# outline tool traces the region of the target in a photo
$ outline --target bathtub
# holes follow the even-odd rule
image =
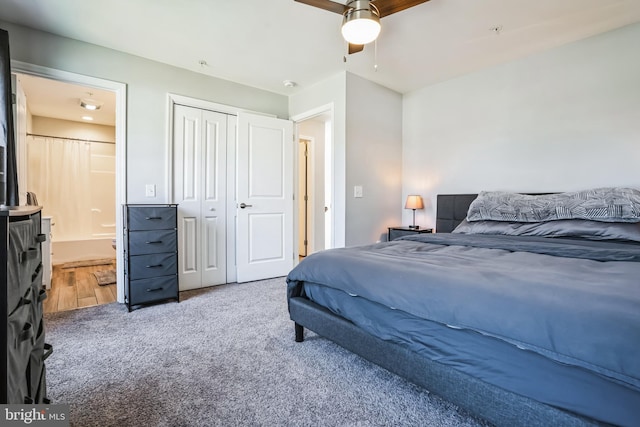
[[[80,240],[56,241],[52,240],[52,261],[54,265],[69,262],[93,259],[116,258],[116,252],[112,245],[113,238],[107,238],[103,238]]]

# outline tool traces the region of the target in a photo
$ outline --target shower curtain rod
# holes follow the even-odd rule
[[[115,144],[115,142],[102,141],[96,140],[73,138],[60,137],[48,135],[37,134],[27,133],[27,136],[32,136],[49,138],[60,139],[76,141],[101,143],[110,144],[116,145]]]

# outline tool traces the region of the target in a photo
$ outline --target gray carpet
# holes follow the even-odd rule
[[[203,290],[181,293],[181,303],[170,302],[140,309],[130,313],[120,303],[46,315],[47,341],[53,344],[54,352],[47,362],[48,393],[53,403],[71,403],[71,426],[217,426],[255,425],[272,426],[475,426],[484,425],[448,403],[322,338],[310,333],[304,343],[294,343],[293,326],[287,314],[284,278],[242,284],[231,284]]]

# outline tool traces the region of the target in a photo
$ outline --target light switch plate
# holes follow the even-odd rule
[[[156,197],[156,188],[155,184],[147,184],[145,188],[145,196],[148,197]]]
[[[363,187],[359,185],[355,186],[354,187],[354,198],[362,198],[363,196]]]

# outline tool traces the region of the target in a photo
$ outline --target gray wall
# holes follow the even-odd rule
[[[346,156],[347,167],[346,182],[347,209],[346,226],[346,241],[348,246],[372,243],[386,238],[387,227],[401,225],[400,210],[402,206],[402,95],[358,76],[347,73],[347,89]],[[354,186],[363,186],[363,198],[354,198]]]
[[[342,72],[290,97],[290,112],[292,117],[325,105],[332,105],[334,113],[333,127],[335,199],[334,210],[336,214],[335,247],[350,246],[375,242],[385,237],[386,227],[400,224],[402,161],[402,95],[350,73]],[[355,185],[363,186],[363,198],[354,198],[353,189]]]
[[[421,194],[427,201],[426,210],[416,212],[417,223],[427,226],[434,226],[435,198],[438,193],[473,193],[484,190],[529,191],[567,191],[608,186],[640,186],[640,23],[431,86],[405,95],[403,105],[403,194]],[[404,212],[404,222],[410,221],[411,212]]]
[[[168,148],[167,123],[167,94],[172,93],[237,107],[276,115],[282,118],[288,118],[288,97],[181,69],[117,51],[3,22],[0,22],[0,27],[9,31],[11,59],[31,64],[119,82],[127,83],[127,197],[129,203],[143,203],[165,202],[167,175],[166,169]],[[154,199],[144,197],[144,186],[149,183],[156,183],[158,196]]]
[[[289,97],[289,111],[292,118],[326,106],[331,109],[333,113],[332,123],[333,135],[333,150],[334,158],[332,168],[335,186],[332,190],[334,197],[334,202],[331,208],[334,220],[333,241],[333,247],[345,247],[345,223],[347,215],[345,204],[345,176],[347,167],[345,158],[346,110],[346,72],[341,72],[294,94]]]

